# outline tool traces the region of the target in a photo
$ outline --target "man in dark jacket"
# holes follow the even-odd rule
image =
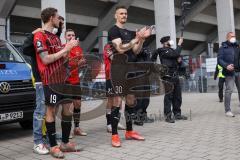
[[[169,68],[167,75],[164,78],[164,80],[171,83],[174,87],[173,91],[169,92],[171,93],[166,93],[164,99],[164,114],[166,118],[166,122],[173,123],[176,121],[173,119],[180,120],[185,120],[188,118],[186,117],[181,115],[181,107],[182,101],[181,88],[178,73],[177,71],[181,62],[178,60],[181,60],[180,56],[181,50],[181,44],[183,43],[183,39],[182,37],[180,38],[176,49],[171,48],[174,44],[174,40],[170,40],[170,36],[166,36],[166,37],[161,38],[160,42],[164,45],[162,48],[158,48],[153,54],[152,58],[152,61],[156,61],[158,55],[159,55],[161,63]],[[171,107],[171,104],[173,107],[173,112],[171,108]],[[174,116],[174,118],[172,117],[172,111]]]
[[[35,78],[36,98],[36,107],[34,111],[33,118],[33,131],[34,145],[33,150],[35,153],[43,155],[43,154],[47,154],[50,152],[49,151],[45,146],[43,138],[42,130],[42,126],[44,115],[45,117],[45,112],[44,97],[43,88],[39,72],[37,68],[36,56],[35,51],[33,44],[33,38],[34,34],[41,31],[41,32],[45,32],[40,28],[38,28],[29,35],[24,42],[23,47],[23,54],[30,57],[31,59],[31,64],[33,76]]]
[[[218,57],[218,64],[222,66],[223,68],[223,75],[225,75],[225,83],[226,87],[225,92],[225,102],[224,100],[225,112],[226,116],[230,117],[234,117],[233,113],[231,111],[230,105],[231,99],[231,95],[233,91],[234,85],[235,76],[234,69],[234,58],[238,51],[238,46],[236,42],[236,37],[234,33],[233,32],[229,32],[226,37],[227,41],[223,42],[219,50]]]
[[[137,125],[141,126],[145,123],[150,123],[154,122],[154,119],[147,116],[147,109],[150,103],[150,95],[147,96],[139,98],[137,98],[137,105],[134,107],[136,115],[134,120],[134,124]],[[137,56],[137,62],[151,62],[151,52],[149,48],[144,44],[144,45],[141,51]],[[145,90],[149,90],[149,87],[147,86],[145,86],[141,89]],[[138,73],[137,76],[140,76],[141,74],[145,74],[145,72],[141,72],[143,73]],[[149,85],[149,83],[145,85]]]

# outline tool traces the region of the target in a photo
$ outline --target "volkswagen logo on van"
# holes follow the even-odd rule
[[[9,92],[10,90],[10,84],[6,82],[1,82],[0,85],[0,92],[5,94]]]

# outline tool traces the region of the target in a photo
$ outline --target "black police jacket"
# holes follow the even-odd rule
[[[175,49],[166,47],[160,48],[159,48],[153,52],[153,54],[151,58],[152,61],[156,61],[157,57],[158,56],[159,56],[161,63],[161,64],[166,65],[169,69],[169,73],[173,73],[177,71],[179,66],[179,62],[178,64],[177,60],[180,56],[181,50],[181,46],[177,46],[177,48]]]

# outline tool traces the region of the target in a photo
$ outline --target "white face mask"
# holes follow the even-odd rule
[[[174,46],[174,41],[173,40],[169,40],[169,44],[170,46]]]
[[[234,37],[233,37],[229,40],[231,44],[232,43],[235,43],[236,42],[236,38]]]
[[[55,34],[58,32],[58,28],[53,28],[53,29],[52,33]]]

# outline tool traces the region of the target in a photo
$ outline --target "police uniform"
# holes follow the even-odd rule
[[[170,92],[165,94],[164,101],[164,112],[166,119],[167,122],[174,123],[174,119],[172,117],[172,111],[176,119],[187,119],[187,118],[181,115],[181,111],[182,97],[180,82],[178,74],[178,69],[180,65],[177,60],[180,56],[181,50],[181,46],[177,46],[177,47],[178,48],[174,49],[169,46],[170,47],[165,47],[159,48],[153,53],[152,57],[152,61],[156,61],[158,55],[162,64],[167,66],[169,70],[167,74],[162,78],[166,81],[171,83],[174,87],[174,89]],[[167,36],[162,38],[161,39],[160,41],[162,44],[169,41],[171,37]],[[170,109],[172,105],[173,109]]]

